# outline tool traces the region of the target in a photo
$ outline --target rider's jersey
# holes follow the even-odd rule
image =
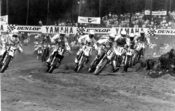
[[[42,38],[41,35],[37,35],[34,37],[35,41],[40,42],[42,42]]]
[[[5,39],[5,43],[7,46],[11,45],[9,46],[13,46],[17,48],[17,50],[18,48],[20,52],[23,52],[22,47],[21,49],[22,46],[20,41],[18,37],[17,38],[13,37],[13,34],[9,34]]]
[[[150,44],[150,40],[149,37],[145,36],[140,37],[142,36],[136,36],[135,39],[136,43],[137,42],[143,43]]]
[[[61,38],[60,35],[61,34],[57,34],[55,35],[51,38],[51,42],[55,44],[56,45],[60,46],[65,47],[66,50],[70,51],[71,49],[69,45],[68,41],[66,37]]]
[[[8,46],[9,45],[15,46],[20,44],[20,42],[19,38],[16,38],[12,36],[14,35],[10,34],[6,37],[5,42]]]
[[[43,36],[42,43],[42,44],[46,44],[44,43],[49,44],[51,43],[51,38],[49,36],[45,36],[44,38]]]
[[[117,46],[124,47],[126,45],[128,45],[129,47],[130,41],[127,37],[117,36],[116,35],[115,41],[117,45]]]
[[[134,38],[129,38],[130,41],[129,46],[132,50],[133,49],[135,48],[135,42]]]
[[[105,46],[109,48],[112,47],[114,41],[111,40],[109,36],[103,36],[105,37],[101,37],[97,42],[97,44]]]
[[[80,36],[80,39],[79,37],[78,42],[84,45],[92,45],[96,44],[96,41],[93,37],[92,39],[88,36],[90,35],[82,35],[84,36]]]

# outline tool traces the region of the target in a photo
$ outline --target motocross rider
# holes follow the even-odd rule
[[[114,72],[118,70],[120,66],[123,66],[124,62],[124,56],[122,56],[124,54],[125,54],[126,51],[129,46],[130,42],[129,38],[128,37],[127,32],[124,30],[122,30],[120,35],[116,36],[114,46],[114,48],[113,48],[116,55],[119,56],[121,63],[121,64],[119,67],[117,64],[115,58],[112,63],[114,64],[112,65],[116,67],[113,67],[113,70]],[[123,49],[122,54],[122,55],[119,55],[118,54],[118,47],[124,48]]]
[[[41,47],[42,43],[41,34],[37,34],[36,36],[35,34],[34,40],[35,38],[34,47],[34,52],[35,54],[40,47]]]
[[[70,52],[71,52],[71,48],[70,47],[67,39],[64,33],[65,32],[60,32],[58,35],[58,33],[54,35],[51,39],[51,44],[55,45],[54,46],[52,51],[49,57],[46,62],[48,65],[49,65],[54,55],[54,51],[55,53],[58,49],[59,48],[61,47],[66,50]],[[61,61],[64,57],[64,55],[60,55]]]
[[[42,40],[42,44],[50,44],[51,43],[51,39],[49,35],[48,33],[46,36],[45,34]]]
[[[81,47],[77,53],[77,55],[75,59],[75,64],[78,64],[78,61],[82,52],[83,52],[83,46],[86,45],[90,46],[88,45],[93,46],[94,46],[96,50],[97,46],[96,45],[96,40],[94,38],[95,34],[94,30],[90,30],[89,33],[89,34],[84,35],[80,36],[79,40],[78,38],[78,43],[81,44]],[[89,61],[89,56],[92,54],[89,53],[88,57],[87,55],[87,64]]]
[[[4,58],[5,57],[8,46],[12,46],[18,49],[19,52],[23,52],[22,46],[20,41],[19,38],[18,34],[19,34],[18,30],[14,29],[16,30],[14,30],[5,38],[4,42],[6,50],[3,54],[3,56],[1,60],[2,62]]]
[[[103,56],[107,50],[113,47],[114,41],[116,36],[116,32],[115,28],[112,28],[111,31],[110,31],[108,36],[101,37],[97,42],[97,46],[98,46],[96,50],[97,50],[97,58],[96,59],[98,63],[99,61]]]
[[[135,48],[135,34],[133,33],[132,32],[129,36],[129,48],[134,50]]]
[[[151,45],[152,45],[150,41],[150,38],[147,36],[146,36],[144,31],[141,31],[139,35],[138,33],[137,36],[135,38],[136,45],[137,47],[138,43],[140,43],[144,45],[143,50],[141,57],[144,57],[144,53],[145,51],[146,45],[150,45],[149,46],[152,47]]]

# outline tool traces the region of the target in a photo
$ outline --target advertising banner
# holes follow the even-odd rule
[[[124,30],[128,33],[126,34],[135,33],[133,34],[137,33],[140,33],[141,31],[145,31],[146,33],[147,29],[148,28],[134,28],[120,27],[115,27],[117,35],[118,34],[120,34],[122,30]],[[86,28],[85,31],[86,34],[87,32],[88,34],[89,30],[94,30],[96,34],[109,34],[111,29],[112,28]]]
[[[18,31],[23,32],[41,32],[40,29],[41,31],[41,26],[26,26],[18,25],[15,27]]]
[[[156,29],[155,32],[156,35],[175,35],[175,29]]]
[[[63,26],[42,26],[41,28],[41,32],[44,33],[58,33],[62,32],[66,34],[76,34],[77,32],[77,27],[73,27]]]
[[[85,17],[79,16],[78,19],[78,23],[82,23],[93,24],[101,24],[101,18],[99,17]]]

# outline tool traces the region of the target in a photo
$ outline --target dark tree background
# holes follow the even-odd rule
[[[83,2],[81,6],[81,11],[80,15],[85,16],[99,16],[99,15],[103,16],[107,14],[109,14],[109,12],[117,14],[130,13],[132,13],[145,10],[146,9],[151,9],[151,1],[152,1],[153,5],[152,6],[152,10],[157,10],[166,9],[170,10],[175,10],[175,0],[86,0],[82,0]],[[52,23],[53,23],[53,21],[64,19],[64,20],[68,19],[75,20],[76,22],[79,11],[79,7],[78,0],[30,0],[29,14],[28,21],[28,25],[37,25],[39,20],[40,20],[45,24],[47,23],[45,22]],[[9,17],[9,23],[12,24],[26,24],[27,12],[27,0],[8,0],[8,12],[7,10],[7,0],[0,0],[2,1],[1,10],[2,8],[1,15],[5,15],[8,13]],[[49,1],[49,14],[48,11],[48,1]],[[47,13],[48,15],[48,21],[47,18]],[[171,1],[171,6],[170,5],[170,1]],[[100,4],[101,1],[101,6]]]

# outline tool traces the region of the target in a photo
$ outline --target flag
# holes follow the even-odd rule
[[[15,28],[16,30],[16,26],[11,24],[6,26],[8,27],[7,28],[8,32],[12,32]]]
[[[84,27],[77,27],[77,35],[83,35],[84,33],[86,28]]]
[[[155,36],[156,30],[152,28],[148,29],[147,37],[148,36]]]

